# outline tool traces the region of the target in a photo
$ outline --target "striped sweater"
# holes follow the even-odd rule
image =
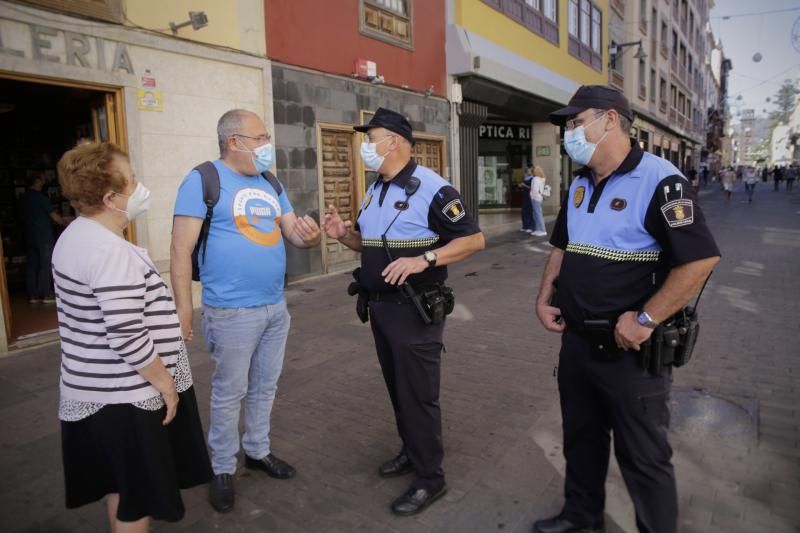
[[[144,249],[134,246],[96,221],[80,216],[62,234],[55,247],[52,259],[61,345],[61,367],[60,390],[62,399],[107,404],[132,403],[160,395],[137,371],[160,357],[169,372],[174,375],[181,342],[181,331],[173,300],[167,287]]]

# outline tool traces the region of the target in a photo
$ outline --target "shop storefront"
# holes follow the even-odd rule
[[[526,192],[520,185],[523,179],[525,168],[532,163],[532,150],[531,146],[532,134],[530,124],[488,122],[479,126],[478,187],[478,202],[481,209],[520,207]]]
[[[76,214],[60,192],[55,167],[62,153],[83,139],[112,141],[129,152],[136,177],[152,190],[152,209],[128,228],[127,239],[147,249],[161,271],[169,270],[169,244],[173,202],[180,180],[197,163],[218,157],[216,121],[224,111],[241,106],[265,116],[268,124],[272,123],[270,68],[267,60],[101,22],[91,22],[20,5],[0,4],[0,243],[0,352],[55,338],[57,325],[54,302],[29,301],[25,288],[25,275],[28,261],[21,200],[30,182],[43,177],[43,192],[60,216],[70,217]],[[54,225],[56,236],[64,228]]]

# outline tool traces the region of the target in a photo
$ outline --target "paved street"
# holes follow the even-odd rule
[[[542,330],[531,309],[548,246],[517,233],[450,271],[459,304],[447,327],[442,383],[446,470],[450,490],[444,499],[416,518],[396,518],[389,512],[388,503],[405,489],[408,479],[383,480],[376,476],[377,465],[394,454],[399,446],[368,327],[358,323],[345,290],[349,278],[341,274],[291,285],[288,294],[294,322],[273,417],[273,450],[298,468],[298,478],[284,482],[241,469],[236,479],[237,501],[234,513],[217,515],[205,501],[205,486],[184,493],[187,515],[179,524],[155,524],[154,531],[290,532],[294,531],[365,532],[528,532],[534,519],[556,513],[562,504],[563,466],[557,390],[554,375],[559,338]],[[675,373],[672,438],[679,485],[682,532],[788,532],[800,530],[800,353],[793,337],[800,311],[800,193],[773,192],[771,183],[758,185],[754,204],[746,204],[740,183],[728,205],[714,183],[700,197],[724,255],[700,304],[703,327],[695,361]],[[105,510],[98,504],[71,511],[64,510],[57,408],[58,347],[52,346],[0,360],[0,514],[3,531],[90,532],[105,530]],[[615,465],[609,476],[607,512],[609,531],[635,531],[630,502]],[[207,423],[211,362],[202,342],[195,339],[190,348],[201,413]]]

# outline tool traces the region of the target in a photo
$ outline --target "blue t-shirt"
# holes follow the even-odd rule
[[[283,297],[283,289],[286,266],[286,254],[279,223],[281,215],[294,211],[284,189],[279,196],[266,179],[260,176],[245,176],[237,174],[217,159],[214,163],[220,175],[220,198],[214,209],[209,232],[205,260],[200,256],[200,275],[203,288],[202,299],[207,306],[228,308],[252,307],[278,303]],[[203,199],[201,175],[193,170],[183,181],[179,188],[174,211],[175,215],[205,218],[206,209]]]

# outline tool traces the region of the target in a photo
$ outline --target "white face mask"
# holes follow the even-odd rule
[[[365,165],[372,171],[378,172],[385,159],[385,154],[383,157],[377,153],[377,145],[392,137],[391,135],[385,137],[376,143],[364,141],[361,145],[360,154]]]
[[[150,206],[150,196],[151,192],[139,181],[134,191],[131,195],[126,195],[122,193],[114,193],[123,196],[128,196],[127,209],[123,210],[115,207],[113,209],[120,212],[125,213],[129,221],[132,221],[139,216],[148,210]]]

